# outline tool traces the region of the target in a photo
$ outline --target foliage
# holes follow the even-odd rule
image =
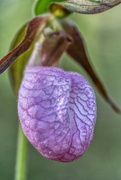
[[[106,11],[117,5],[121,3],[121,1],[109,1],[111,2],[103,1],[80,1],[82,0],[74,1],[40,1],[42,0],[36,2],[35,9],[35,15],[40,15],[33,19],[28,23],[24,26],[21,29],[17,34],[11,46],[11,52],[0,61],[0,72],[2,73],[6,68],[12,64],[9,70],[11,78],[12,85],[15,92],[17,94],[23,75],[24,70],[32,54],[32,52],[35,47],[36,41],[40,41],[40,37],[44,35],[44,40],[42,43],[42,66],[53,66],[54,63],[59,60],[64,51],[71,57],[82,67],[83,67],[88,74],[91,78],[100,93],[104,98],[112,107],[116,112],[121,113],[120,109],[113,103],[105,89],[102,83],[99,79],[97,75],[94,71],[91,65],[89,57],[88,58],[85,42],[81,34],[74,24],[69,22],[64,18],[74,12],[85,14],[94,14]],[[49,27],[52,31],[46,34],[44,30]],[[57,45],[61,43],[61,39],[64,42],[64,46]],[[45,12],[49,12],[49,14],[44,16],[39,14],[47,13]],[[52,45],[50,51],[48,45],[50,42]],[[56,29],[55,27],[56,24]],[[46,59],[45,57],[46,54]],[[50,57],[50,62],[49,60]]]

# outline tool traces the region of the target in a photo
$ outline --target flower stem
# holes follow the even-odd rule
[[[26,178],[26,157],[27,145],[26,145],[27,143],[26,138],[21,128],[20,124],[19,123],[18,136],[18,141],[17,150],[16,165],[15,180],[25,180]]]

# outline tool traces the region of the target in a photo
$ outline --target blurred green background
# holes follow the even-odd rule
[[[60,163],[49,160],[43,157],[28,143],[27,161],[28,165],[27,172],[27,176],[28,180],[69,180],[91,180],[89,179],[96,180],[120,180],[121,178],[121,115],[116,114],[98,93],[89,77],[87,75],[80,67],[72,62],[69,58],[63,55],[62,66],[65,70],[71,70],[79,72],[85,76],[94,87],[97,99],[97,120],[95,128],[94,137],[92,144],[83,157],[72,163]],[[105,87],[115,102],[121,107],[121,5],[120,5],[102,14],[94,15],[83,15],[73,14],[70,18],[74,20],[84,37],[87,44],[88,51],[93,67],[94,65],[95,70],[102,81]],[[17,138],[18,123],[17,108],[17,101],[12,91],[9,80],[8,73],[4,72],[0,77],[0,180],[13,180],[14,178]],[[8,52],[10,44],[15,34],[20,27],[32,17],[32,7],[34,0],[0,0],[0,59]]]

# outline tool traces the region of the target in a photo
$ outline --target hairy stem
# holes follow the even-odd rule
[[[25,137],[20,125],[19,123],[18,136],[18,141],[17,150],[16,165],[15,180],[25,180],[26,178],[26,153],[27,149],[26,145],[27,147],[26,143],[27,145],[26,137]]]

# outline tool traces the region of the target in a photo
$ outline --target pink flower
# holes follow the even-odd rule
[[[57,68],[45,67],[28,67],[25,71],[24,77],[19,91],[18,102],[18,112],[23,131],[25,135],[32,145],[44,156],[49,159],[57,161],[68,162],[73,161],[81,157],[89,147],[91,142],[93,138],[93,134],[96,118],[96,104],[94,92],[92,88],[85,78],[77,73],[67,72]]]

